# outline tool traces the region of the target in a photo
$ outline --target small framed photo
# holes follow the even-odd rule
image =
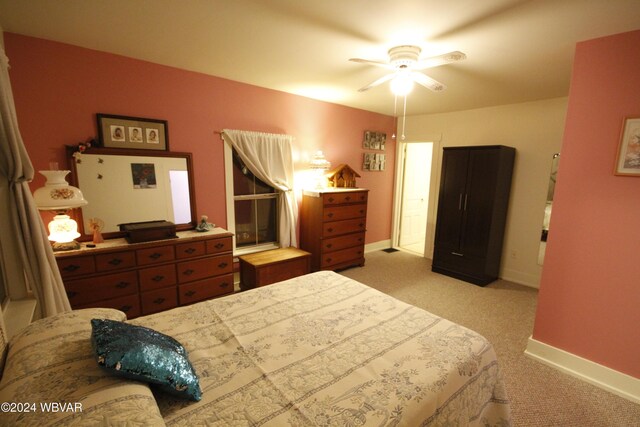
[[[157,187],[155,165],[153,164],[132,163],[131,167],[133,186],[134,189],[152,189]]]
[[[169,150],[168,137],[168,124],[166,120],[162,120],[103,114],[97,114],[99,140],[102,146],[106,148],[129,148],[155,150]]]
[[[624,118],[620,141],[619,143],[614,174],[622,176],[636,176],[640,177],[640,118]]]

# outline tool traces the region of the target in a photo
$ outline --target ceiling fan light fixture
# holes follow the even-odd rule
[[[409,94],[412,90],[414,85],[414,81],[410,74],[399,72],[390,82],[390,86],[392,93],[398,96],[405,96]]]

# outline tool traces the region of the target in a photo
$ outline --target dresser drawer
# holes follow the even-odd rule
[[[212,276],[230,273],[233,271],[233,259],[231,254],[225,255],[211,257],[190,261],[180,262],[177,266],[178,282],[183,283],[197,280]]]
[[[175,260],[174,248],[170,245],[165,246],[161,246],[150,248],[144,249],[140,249],[136,251],[137,264],[140,266],[155,264]]]
[[[141,312],[138,294],[121,297],[108,299],[99,301],[91,304],[74,307],[74,309],[91,308],[97,307],[100,308],[113,308],[121,311],[125,313],[128,319],[132,319],[141,315]]]
[[[176,273],[176,269],[174,263],[165,265],[141,269],[139,270],[138,274],[140,289],[142,291],[148,291],[162,288],[177,284]]]
[[[342,235],[347,233],[360,232],[365,231],[366,227],[366,222],[365,218],[358,218],[356,219],[347,220],[328,222],[323,224],[323,236],[324,238]]]
[[[198,241],[194,242],[186,243],[176,245],[176,259],[183,259],[201,256],[206,254],[206,246],[204,241]]]
[[[179,304],[182,305],[189,304],[208,299],[214,297],[232,293],[233,291],[233,274],[227,274],[225,275],[206,279],[178,286],[179,294]]]
[[[206,254],[214,254],[224,252],[232,252],[232,237],[226,237],[218,239],[210,240],[206,241]]]
[[[129,272],[117,273],[83,279],[71,280],[65,282],[65,286],[69,300],[73,307],[87,304],[106,299],[137,293],[138,289],[137,274],[135,270]]]
[[[361,233],[350,234],[338,237],[323,239],[321,245],[322,252],[325,253],[331,252],[351,247],[364,245],[365,239],[365,232],[359,232]]]
[[[96,265],[96,271],[101,272],[110,271],[134,267],[136,266],[135,253],[132,251],[128,251],[124,252],[120,252],[96,255],[95,259]]]
[[[141,293],[141,300],[142,314],[145,315],[167,310],[178,306],[177,289],[175,286],[167,288],[155,290]]]
[[[325,207],[323,214],[323,221],[332,221],[356,218],[366,217],[367,204],[351,204],[353,205],[333,206],[329,207]]]
[[[348,248],[334,252],[323,254],[321,260],[321,268],[326,269],[341,264],[350,262],[353,264],[362,263],[364,255],[364,249],[363,245],[358,247]]]
[[[57,262],[61,276],[64,278],[85,275],[96,272],[95,263],[93,256],[78,256],[80,257],[66,258],[58,258]]]
[[[323,194],[323,203],[325,206],[330,205],[365,202],[367,201],[367,194],[366,190],[361,192],[344,192]]]

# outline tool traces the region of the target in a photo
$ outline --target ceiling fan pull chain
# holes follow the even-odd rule
[[[404,99],[404,107],[403,114],[402,127],[402,131],[401,140],[404,141],[405,139],[405,133],[406,115],[406,111],[407,97],[405,94]]]
[[[396,129],[394,129],[394,131],[392,135],[392,139],[396,140],[396,136],[397,122],[398,122],[397,117],[397,95],[394,94],[394,124]]]

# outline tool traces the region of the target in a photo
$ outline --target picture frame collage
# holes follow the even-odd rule
[[[99,139],[101,147],[110,148],[120,148],[154,150],[169,150],[168,137],[168,124],[166,120],[162,120],[124,116],[97,113]]]
[[[362,169],[365,171],[384,171],[386,164],[386,154],[375,152],[365,152],[363,155],[363,165]],[[386,134],[382,132],[378,132],[366,130],[364,133],[363,142],[363,148],[367,150],[384,151],[386,143]]]

